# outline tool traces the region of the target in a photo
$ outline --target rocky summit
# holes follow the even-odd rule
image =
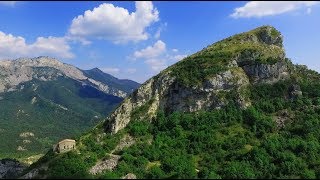
[[[225,95],[233,90],[236,93],[238,106],[245,108],[251,105],[251,100],[246,95],[246,89],[250,84],[269,83],[274,83],[280,80],[288,79],[290,75],[284,49],[282,44],[283,40],[281,33],[271,26],[264,26],[244,33],[238,34],[218,42],[184,59],[168,68],[146,82],[123,102],[111,115],[106,122],[106,129],[115,134],[137,116],[131,116],[140,112],[139,116],[151,119],[160,108],[168,113],[176,111],[187,112],[193,112],[201,110],[210,110],[220,108],[226,105],[227,101]]]

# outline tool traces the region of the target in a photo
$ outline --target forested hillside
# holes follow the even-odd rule
[[[168,68],[146,82],[132,94],[124,100],[106,120],[77,139],[77,149],[64,154],[55,154],[51,151],[25,171],[26,176],[52,178],[120,178],[131,175],[140,178],[320,178],[320,74],[301,65],[294,65],[285,55],[280,32],[269,26],[263,26],[248,32],[233,36],[218,42],[208,47]],[[203,56],[207,54],[212,54],[212,56]]]

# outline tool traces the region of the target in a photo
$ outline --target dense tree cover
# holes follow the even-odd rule
[[[76,152],[71,151],[56,158],[51,163],[50,169],[49,170],[49,174],[50,174],[49,178],[91,178],[91,176],[87,173],[87,169],[91,166],[95,164],[90,161],[87,161],[83,160],[84,163],[81,163],[82,158],[81,155],[74,153]]]
[[[0,93],[0,155],[0,159],[8,157],[13,158],[24,158],[29,156],[46,152],[54,144],[60,140],[66,138],[73,138],[80,135],[86,130],[91,128],[111,111],[123,99],[117,97],[105,94],[89,86],[84,86],[80,83],[68,78],[59,78],[54,81],[44,81],[34,80],[19,85],[20,90],[3,93]],[[19,135],[25,132],[32,132],[34,136],[22,137]],[[22,149],[18,150],[19,145]]]

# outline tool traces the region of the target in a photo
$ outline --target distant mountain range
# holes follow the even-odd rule
[[[140,84],[130,80],[121,80],[103,72],[97,68],[89,70],[81,70],[71,65],[63,63],[54,58],[46,57],[38,57],[36,58],[22,58],[14,60],[0,61],[0,159],[8,157],[15,158],[26,158],[34,155],[43,153],[57,141],[63,138],[72,137],[78,135],[94,125],[111,112],[125,97],[136,89]]]
[[[99,81],[115,89],[117,89],[121,91],[126,93],[130,93],[134,90],[138,88],[140,85],[140,84],[134,81],[126,79],[119,79],[109,74],[105,73],[99,69],[98,68],[94,68],[90,70],[85,70],[83,71],[85,75],[89,78],[91,78],[97,81]]]

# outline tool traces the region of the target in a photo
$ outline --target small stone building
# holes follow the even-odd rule
[[[72,150],[76,148],[76,141],[71,139],[65,139],[59,142],[55,145],[53,147],[53,151],[58,153],[62,153]]]

